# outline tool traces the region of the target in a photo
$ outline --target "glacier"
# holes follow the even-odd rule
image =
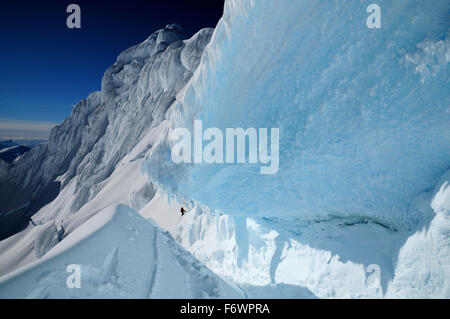
[[[36,226],[26,222],[15,230],[19,232],[0,241],[0,296],[4,298],[118,298],[187,298],[450,298],[450,130],[449,69],[450,53],[448,1],[377,1],[382,9],[382,29],[368,29],[365,23],[370,2],[227,0],[222,18],[215,29],[203,29],[189,39],[184,38],[181,26],[171,23],[139,44],[123,52],[103,76],[101,92],[93,92],[73,109],[71,116],[52,130],[48,144],[38,145],[11,165],[0,164],[0,195],[0,218],[32,215]],[[169,132],[177,127],[193,128],[194,120],[202,120],[204,127],[280,128],[280,168],[276,175],[261,175],[259,164],[176,164],[171,161]],[[66,289],[67,264],[81,264],[85,290]],[[61,241],[57,238],[62,225],[66,231]],[[184,206],[189,211],[181,218],[179,208]]]
[[[230,127],[255,128],[280,127],[280,169],[276,175],[260,175],[258,164],[175,164],[169,155],[174,142],[166,137],[148,155],[144,168],[152,182],[193,211],[173,232],[183,245],[214,271],[237,281],[263,285],[280,282],[305,286],[321,298],[389,297],[448,297],[448,290],[449,264],[448,213],[431,208],[435,188],[443,185],[442,177],[450,166],[450,102],[448,92],[450,51],[448,1],[407,1],[403,2],[379,1],[382,12],[383,28],[374,30],[365,26],[365,10],[370,3],[364,1],[348,3],[299,1],[227,1],[224,14],[203,54],[201,63],[189,84],[169,110],[167,116],[172,130],[183,126],[193,131],[194,120],[202,120],[203,126],[219,128],[223,132]],[[374,289],[366,284],[373,264],[380,268],[380,285]],[[417,248],[424,259],[414,260]],[[440,240],[432,243],[433,235]]]
[[[278,218],[244,217],[224,214],[194,202],[191,211],[181,221],[165,226],[181,244],[214,272],[239,283],[263,287],[280,283],[303,287],[321,298],[448,298],[450,290],[449,276],[450,254],[450,224],[449,195],[450,171],[446,171],[433,190],[419,195],[413,201],[411,209],[430,217],[412,231],[394,231],[378,223],[342,218],[336,218],[319,221],[302,221]],[[142,213],[161,224],[167,223],[165,215],[155,212],[154,207],[169,213],[173,208],[162,208],[160,203],[152,201]],[[379,282],[374,285],[368,284],[374,269],[379,273]]]
[[[408,210],[411,200],[419,194],[434,187],[440,177],[450,166],[450,126],[449,71],[448,67],[450,47],[448,9],[448,1],[436,1],[425,5],[423,1],[378,1],[383,10],[383,28],[370,30],[365,24],[367,2],[363,1],[348,3],[296,1],[228,1],[224,15],[216,29],[211,43],[206,49],[200,66],[183,95],[171,108],[169,117],[173,128],[184,127],[193,130],[193,120],[203,120],[203,127],[228,128],[280,128],[280,169],[276,175],[261,175],[257,165],[215,164],[178,165],[170,162],[170,142],[161,143],[160,154],[149,159],[148,169],[152,180],[165,186],[168,190],[228,214],[271,217],[293,216],[305,219],[321,219],[333,217],[347,217],[373,220],[393,229],[414,229],[423,217]],[[154,162],[166,160],[163,164]]]

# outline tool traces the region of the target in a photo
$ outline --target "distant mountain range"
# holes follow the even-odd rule
[[[36,145],[46,142],[45,140],[12,140],[8,140],[0,141],[0,159],[8,163],[12,162],[18,157],[22,155],[32,149]]]
[[[3,141],[0,141],[0,150],[6,148],[16,146],[20,145],[19,144],[11,140],[7,140]]]

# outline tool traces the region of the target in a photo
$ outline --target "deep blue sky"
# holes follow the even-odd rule
[[[28,0],[0,0],[0,37],[1,41],[0,60],[0,132],[2,122],[9,122],[14,120],[31,121],[60,122],[71,113],[73,105],[93,91],[100,89],[101,77],[108,66],[114,63],[119,53],[131,46],[143,41],[153,32],[169,23],[175,22],[181,24],[188,38],[203,27],[215,27],[223,11],[223,0],[127,0],[123,1],[91,0]],[[81,29],[68,29],[66,25],[66,7],[73,2],[81,6]]]

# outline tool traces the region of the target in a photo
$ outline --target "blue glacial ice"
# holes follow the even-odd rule
[[[281,217],[294,216],[301,219],[324,219],[339,217],[372,220],[394,229],[412,229],[427,217],[408,207],[417,195],[432,189],[442,175],[450,166],[450,124],[449,73],[450,50],[449,29],[450,25],[448,1],[376,1],[381,8],[382,28],[370,30],[366,25],[368,1],[339,2],[331,1],[288,0],[270,1],[233,0],[226,3],[224,15],[202,57],[201,63],[190,83],[170,109],[167,117],[173,128],[182,127],[192,128],[194,119],[202,119],[204,128],[216,127],[225,132],[225,128],[280,128],[279,172],[272,175],[260,175],[261,164],[176,164],[171,161],[169,140],[165,140],[148,158],[146,168],[151,178],[172,193],[191,199],[227,214],[251,217]]]

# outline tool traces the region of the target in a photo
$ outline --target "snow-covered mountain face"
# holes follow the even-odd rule
[[[108,68],[102,80],[102,91],[93,93],[77,104],[68,118],[51,131],[48,144],[36,146],[9,170],[9,183],[0,189],[1,194],[13,183],[22,188],[22,197],[15,206],[21,206],[29,202],[29,213],[34,213],[44,204],[56,197],[60,188],[64,189],[70,182],[74,182],[73,198],[59,214],[59,218],[75,212],[97,193],[100,188],[96,186],[110,176],[118,162],[139,142],[146,130],[157,125],[163,120],[165,112],[174,100],[176,95],[185,85],[198,65],[204,47],[208,43],[213,29],[203,29],[191,39],[185,41],[180,26],[174,24],[154,33],[144,42],[129,49],[120,54],[115,64]],[[12,208],[2,206],[0,212],[3,213]],[[42,197],[47,197],[50,192],[52,197],[43,202]]]
[[[378,1],[382,9],[382,29],[368,29],[365,24],[369,2],[344,2],[228,0],[216,30],[204,29],[187,41],[182,39],[179,25],[170,25],[150,36],[146,41],[123,52],[104,75],[101,92],[95,92],[77,105],[70,117],[52,131],[48,145],[36,146],[9,169],[0,164],[0,180],[13,194],[2,217],[14,216],[56,185],[58,190],[33,217],[34,223],[0,243],[0,296],[26,297],[80,297],[296,297],[300,298],[425,297],[450,298],[450,152],[448,1]],[[177,126],[192,129],[195,119],[202,119],[204,127],[280,128],[280,167],[275,175],[260,175],[260,165],[176,164],[171,160],[168,133]],[[85,275],[85,293],[65,289],[66,264],[79,263]],[[177,242],[215,273],[206,270],[158,227],[136,215],[136,211],[166,229]],[[197,285],[199,272],[205,275],[206,285]],[[161,284],[167,280],[180,289],[175,291]],[[62,241],[57,240],[63,224],[65,231]],[[181,218],[180,204],[189,211]],[[137,260],[140,267],[130,267],[130,260]]]

